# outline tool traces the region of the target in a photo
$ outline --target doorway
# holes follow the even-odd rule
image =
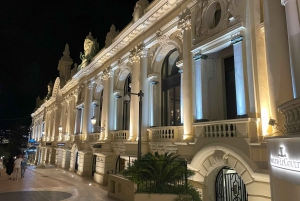
[[[219,172],[216,178],[215,187],[216,197],[216,201],[248,201],[248,195],[246,189],[246,187],[242,179],[237,173],[236,171],[228,167],[223,167]]]

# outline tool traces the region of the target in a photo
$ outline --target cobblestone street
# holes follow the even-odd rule
[[[6,173],[4,168],[2,171],[2,177],[0,177],[0,200],[23,201],[58,201],[62,200],[87,201],[101,200],[102,201],[113,201],[117,199],[107,197],[107,187],[98,184],[92,181],[92,177],[80,177],[73,173],[68,172],[61,169],[51,168],[41,169],[31,166],[26,170],[25,174],[25,178],[20,179],[20,178],[16,181],[8,180],[8,177]]]

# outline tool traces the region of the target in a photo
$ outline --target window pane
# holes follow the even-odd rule
[[[174,121],[176,122],[175,124],[176,126],[181,125],[181,118],[180,103],[180,86],[176,86],[178,87],[175,87],[174,92],[175,90],[175,102],[174,100],[175,109],[174,113],[176,114],[174,114],[175,118]]]

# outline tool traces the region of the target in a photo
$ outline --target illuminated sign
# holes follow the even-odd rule
[[[270,160],[270,162],[271,166],[275,167],[292,171],[295,171],[300,172],[300,160],[289,159],[288,154],[284,153],[284,147],[279,147],[279,151],[278,156],[275,156],[271,155]]]
[[[65,143],[57,143],[57,146],[65,146]]]

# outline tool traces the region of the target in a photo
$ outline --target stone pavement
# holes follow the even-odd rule
[[[58,201],[62,200],[77,201],[115,201],[116,199],[108,197],[107,192],[107,186],[102,186],[92,181],[92,177],[80,177],[73,173],[68,172],[61,169],[52,168],[52,167],[44,169],[35,168],[34,166],[29,166],[25,173],[25,178],[19,178],[17,181],[7,180],[8,178],[7,174],[5,173],[5,169],[2,170],[2,177],[0,177],[0,201],[4,200],[7,201]]]

